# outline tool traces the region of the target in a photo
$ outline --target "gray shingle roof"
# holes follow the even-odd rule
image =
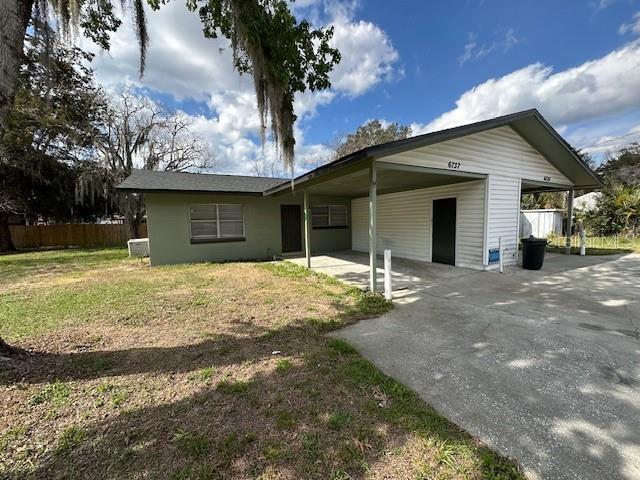
[[[118,190],[137,192],[168,192],[172,191],[199,192],[242,193],[251,194],[261,194],[266,190],[279,185],[290,180],[281,178],[257,177],[230,175],[172,172],[141,170],[135,170],[130,176],[117,186]]]

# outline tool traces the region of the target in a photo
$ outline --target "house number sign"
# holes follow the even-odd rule
[[[451,169],[460,169],[461,164],[458,162],[450,162],[452,161],[448,162],[448,168]]]

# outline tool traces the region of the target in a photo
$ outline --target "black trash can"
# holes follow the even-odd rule
[[[522,267],[525,269],[534,270],[538,270],[542,268],[547,243],[547,239],[536,238],[532,236],[522,240],[523,248],[523,256]]]

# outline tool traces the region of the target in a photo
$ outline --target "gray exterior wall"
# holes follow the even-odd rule
[[[271,259],[282,254],[281,223],[280,205],[285,204],[303,204],[303,196],[301,192],[275,197],[264,197],[244,195],[230,195],[175,193],[150,193],[145,195],[150,254],[151,265],[212,261]],[[244,208],[245,234],[246,239],[242,241],[191,244],[190,236],[189,205],[205,203],[241,203]],[[339,204],[347,205],[349,213],[349,228],[315,230],[311,230],[311,250],[313,254],[334,251],[351,249],[351,227],[350,200],[346,198],[314,196],[310,196],[310,205]],[[302,244],[304,250],[304,223],[302,223]]]

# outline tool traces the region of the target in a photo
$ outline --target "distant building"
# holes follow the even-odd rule
[[[592,210],[596,208],[598,199],[600,198],[601,194],[600,192],[590,192],[574,199],[574,209],[581,210]]]

